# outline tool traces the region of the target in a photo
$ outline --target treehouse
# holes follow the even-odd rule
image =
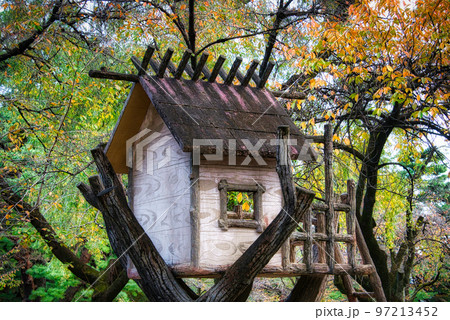
[[[189,66],[190,52],[185,52],[177,68],[171,61],[173,50],[169,49],[159,63],[152,59],[153,48],[149,47],[142,61],[131,59],[138,71],[137,75],[91,70],[90,77],[130,81],[134,82],[121,114],[104,152],[116,173],[128,175],[128,201],[133,213],[160,255],[176,277],[220,277],[255,241],[275,219],[282,216],[286,190],[280,186],[292,185],[292,181],[282,183],[276,169],[279,164],[277,130],[290,132],[289,143],[283,141],[283,148],[292,159],[310,161],[317,158],[306,139],[271,92],[264,87],[273,67],[270,62],[260,78],[255,72],[259,62],[252,61],[244,76],[238,69],[243,59],[237,57],[227,73],[222,67],[225,58],[220,56],[211,70],[206,67],[207,53],[202,55],[195,67]],[[350,275],[369,275],[377,300],[384,300],[379,280],[355,218],[355,185],[349,180],[347,193],[336,198],[332,189],[332,129],[327,125],[324,139],[325,193],[323,199],[307,207],[298,227],[278,249],[258,275],[272,277],[333,274],[341,276],[352,300],[357,296],[350,284]],[[129,259],[127,271],[130,278],[139,278],[138,272]],[[84,198],[98,198],[113,189],[109,188],[96,195]],[[146,70],[149,63],[156,75],[150,76]],[[345,220],[345,226],[338,230],[339,220]],[[340,253],[343,246],[345,254]]]
[[[246,86],[222,83],[169,78],[143,77],[133,87],[111,138],[106,148],[106,153],[116,172],[129,175],[129,195],[134,214],[168,265],[184,271],[186,276],[196,275],[201,269],[206,275],[209,271],[213,273],[233,263],[254,241],[279,212],[282,207],[282,197],[279,180],[275,167],[277,126],[289,126],[292,140],[291,153],[294,158],[312,161],[315,157],[304,137],[279,103],[268,90]],[[281,268],[283,256],[279,251],[267,266]],[[229,206],[234,195],[236,206]],[[129,270],[130,276],[134,276],[133,270]]]

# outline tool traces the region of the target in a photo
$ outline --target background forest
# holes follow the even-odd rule
[[[108,140],[131,86],[129,82],[91,79],[88,70],[100,69],[124,73],[137,73],[129,57],[142,58],[148,45],[153,45],[160,59],[169,47],[174,49],[173,61],[178,62],[186,48],[193,52],[192,65],[205,52],[210,53],[207,65],[210,70],[219,55],[226,57],[224,68],[228,70],[236,56],[243,57],[245,67],[254,59],[259,59],[262,71],[271,60],[275,65],[267,86],[282,102],[296,123],[315,143],[317,149],[323,148],[323,123],[333,124],[335,193],[345,193],[345,181],[350,178],[357,182],[357,216],[388,301],[449,300],[450,141],[450,19],[450,0],[271,0],[178,0],[174,1],[126,0],[0,0],[0,301],[147,301],[135,281],[129,281],[118,263],[111,267],[116,258],[109,244],[101,214],[84,200],[76,186],[96,173],[89,150]],[[287,278],[276,280],[263,279],[256,282],[250,301],[266,301],[284,299],[296,280]],[[319,163],[295,166],[297,184],[323,194],[323,170]],[[343,301],[345,297],[331,279],[323,301]],[[192,279],[188,284],[199,294],[212,284]]]

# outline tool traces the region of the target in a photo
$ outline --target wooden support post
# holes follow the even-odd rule
[[[237,57],[233,63],[233,64],[224,82],[226,84],[232,84],[232,83],[240,65],[242,63],[242,59],[241,57]]]
[[[174,77],[176,79],[180,79],[183,73],[192,54],[192,51],[188,49],[188,50],[185,51],[178,66],[178,67],[175,72]]]
[[[312,248],[313,240],[311,232],[312,234],[312,211],[311,209],[306,212],[304,219],[304,227],[307,237],[305,241],[304,242],[304,260],[306,267],[308,273],[311,273],[313,269],[313,256]]]
[[[274,66],[274,64],[273,62],[269,62],[257,86],[259,87],[257,88],[263,88],[265,85],[270,75]]]
[[[149,45],[144,55],[141,65],[142,68],[138,73],[139,76],[144,75],[146,70],[147,70],[148,66],[149,63],[155,50],[155,47]]]
[[[192,78],[193,81],[197,81],[200,78],[203,68],[205,65],[209,55],[208,53],[203,53],[194,71]]]
[[[212,71],[210,76],[208,80],[210,83],[215,82],[216,79],[219,73],[222,66],[226,59],[223,55],[220,55],[217,60]]]
[[[257,66],[259,65],[259,61],[257,60],[253,60],[250,65],[250,66],[245,75],[243,80],[241,81],[241,85],[243,86],[247,86],[252,78],[253,75],[256,70]]]
[[[175,51],[171,48],[168,48],[162,60],[161,61],[157,74],[158,78],[163,78],[167,67],[174,52]]]
[[[200,264],[199,258],[200,244],[200,229],[199,204],[200,194],[199,171],[199,166],[191,164],[191,173],[190,177],[191,185],[191,192],[190,196],[191,202],[190,214],[191,230],[191,265],[195,268],[199,268]]]
[[[332,139],[333,135],[332,128],[331,124],[327,123],[325,126],[324,138],[325,136],[324,153],[325,177],[325,201],[328,207],[325,217],[326,233],[329,239],[326,241],[327,263],[330,269],[330,272],[333,272],[334,266],[334,236],[335,232],[334,223],[334,211],[333,188],[333,143]]]
[[[348,262],[353,268],[356,264],[356,237],[355,233],[356,209],[356,193],[355,182],[352,180],[347,180],[347,204],[350,204],[351,210],[346,214],[346,218],[347,234],[354,236],[353,237],[353,241],[347,244],[347,250]]]
[[[360,227],[358,222],[355,220],[355,227],[357,244],[361,254],[362,259],[364,264],[369,264],[374,266],[374,264]],[[373,288],[375,297],[378,302],[386,302],[386,298],[383,289],[382,285],[381,280],[374,267],[375,271],[370,274],[369,277],[370,282]]]
[[[316,233],[322,233],[326,234],[325,221],[325,215],[321,212],[317,211],[313,211],[316,215]],[[326,259],[326,250],[325,246],[324,241],[320,241],[317,243],[318,251],[318,255],[317,259],[314,259],[314,262],[323,263],[325,263]]]
[[[282,267],[284,269],[288,268],[292,259],[293,255],[290,249],[291,249],[291,244],[290,240],[288,240],[282,245],[281,249]],[[294,255],[295,257],[295,252]]]

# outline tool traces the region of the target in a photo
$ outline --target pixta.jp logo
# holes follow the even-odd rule
[[[169,163],[171,158],[171,153],[170,146],[165,144],[170,140],[170,136],[164,135],[158,132],[153,132],[149,129],[144,129],[126,141],[126,164],[129,168],[133,168],[137,171],[144,172],[144,166],[146,174],[153,175],[155,170],[163,167]]]

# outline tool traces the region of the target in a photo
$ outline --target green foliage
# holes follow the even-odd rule
[[[66,291],[69,286],[75,286],[80,283],[73,274],[63,267],[61,262],[57,259],[53,259],[45,265],[36,264],[26,272],[35,279],[40,279],[44,285],[39,287],[33,291],[30,297],[31,300],[36,300],[46,302],[62,300]]]
[[[253,193],[249,192],[229,191],[227,196],[228,200],[227,205],[227,210],[230,211],[234,211],[236,206],[240,205],[244,211],[248,212],[253,210]]]
[[[16,288],[20,286],[21,280],[19,270],[18,263],[14,256],[18,251],[18,249],[13,241],[2,235],[0,238],[0,301],[7,301],[15,295],[11,294],[8,294],[8,291],[12,291]]]

